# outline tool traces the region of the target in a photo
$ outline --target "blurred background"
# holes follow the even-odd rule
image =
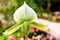
[[[9,28],[9,26],[13,26],[11,25],[15,24],[13,17],[13,15],[16,9],[20,7],[24,2],[25,1],[29,6],[35,10],[38,16],[38,18],[49,20],[55,22],[60,22],[60,0],[0,0],[0,31],[1,29],[0,34],[3,30],[4,32],[4,29]]]

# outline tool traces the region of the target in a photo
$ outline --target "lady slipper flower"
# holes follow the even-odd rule
[[[35,22],[37,19],[37,15],[35,11],[31,8],[24,2],[24,4],[16,10],[13,16],[14,16],[14,19],[16,22],[17,23],[10,28],[6,30],[3,34],[5,35],[9,35],[13,33],[19,29],[22,31],[25,32],[23,33],[27,35],[29,33],[30,25],[30,24],[34,25],[34,27],[44,30],[46,30],[46,27],[45,26]],[[22,28],[24,30],[21,30]],[[21,33],[22,33],[22,32],[21,31]],[[20,28],[21,28],[21,29],[20,29]]]

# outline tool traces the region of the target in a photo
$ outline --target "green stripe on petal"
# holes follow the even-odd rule
[[[47,31],[47,27],[44,25],[34,22],[31,23],[35,26],[33,27],[35,27],[41,30]]]
[[[21,28],[23,24],[18,25],[20,24],[16,24],[14,25],[10,28],[6,30],[3,34],[5,35],[9,35],[13,33],[19,29],[20,29],[20,26]]]

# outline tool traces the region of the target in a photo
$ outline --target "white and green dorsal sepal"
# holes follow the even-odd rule
[[[21,23],[25,21],[33,22],[34,21],[37,19],[37,15],[35,11],[24,2],[24,4],[15,11],[14,15],[14,19],[16,22],[17,23]]]

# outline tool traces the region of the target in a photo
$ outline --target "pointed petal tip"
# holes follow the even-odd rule
[[[2,33],[4,34],[2,35],[9,35],[12,34],[6,31]]]
[[[6,32],[3,32],[3,35],[10,35]]]
[[[25,4],[25,1],[24,2]]]
[[[26,4],[25,0],[24,3],[25,4]]]
[[[3,32],[4,35],[6,35],[6,32]]]

